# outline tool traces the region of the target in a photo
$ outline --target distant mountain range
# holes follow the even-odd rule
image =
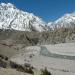
[[[48,31],[61,28],[65,27],[63,28],[74,27],[75,25],[75,12],[70,14],[66,14],[57,20],[56,21],[47,23],[45,22],[40,18],[36,16],[32,13],[25,12],[16,8],[13,4],[9,3],[5,4],[7,3],[1,3],[0,6],[0,29],[9,29],[23,31],[30,31],[28,32],[35,31],[41,32],[44,31]]]
[[[75,26],[75,12],[68,14],[66,14],[60,18],[58,19],[54,22],[50,22],[49,21],[48,26],[50,26],[50,28],[54,30],[54,29],[65,28],[74,28]]]

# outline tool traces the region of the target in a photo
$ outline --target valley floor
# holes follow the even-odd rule
[[[10,59],[10,60],[19,64],[23,64],[22,65],[26,63],[29,63],[30,64],[38,70],[42,69],[43,68],[47,67],[47,68],[52,74],[53,75],[75,75],[75,52],[74,54],[75,50],[74,51],[75,47],[75,43],[66,43],[64,44],[50,45],[36,46],[32,46],[25,48],[24,52],[23,52],[19,54],[18,54]],[[49,53],[53,54],[52,53],[55,55],[49,56]],[[46,49],[44,50],[45,49],[42,50],[42,47]],[[60,57],[61,55],[62,57],[63,58]],[[40,52],[42,51],[42,53]],[[69,58],[70,56],[70,60]],[[58,56],[55,56],[56,55]]]

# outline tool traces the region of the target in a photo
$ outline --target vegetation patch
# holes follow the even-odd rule
[[[47,68],[41,70],[41,75],[51,75],[51,74],[47,69]]]
[[[10,64],[11,68],[18,69],[16,70],[20,71],[32,74],[34,73],[33,70],[33,66],[32,68],[30,64],[28,64],[22,65],[14,63],[15,62],[10,61]]]

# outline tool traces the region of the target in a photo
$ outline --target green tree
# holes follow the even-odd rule
[[[41,75],[51,75],[50,71],[49,73],[46,67],[43,71],[43,68],[41,71]]]

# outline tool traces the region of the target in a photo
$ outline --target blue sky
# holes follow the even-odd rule
[[[49,22],[47,21],[51,21],[49,20],[53,21],[64,15],[66,13],[70,13],[75,11],[75,0],[0,0],[0,4],[2,2],[8,3],[8,2],[12,3],[18,8],[25,11],[33,13],[38,16],[42,18],[44,19],[42,20]]]

